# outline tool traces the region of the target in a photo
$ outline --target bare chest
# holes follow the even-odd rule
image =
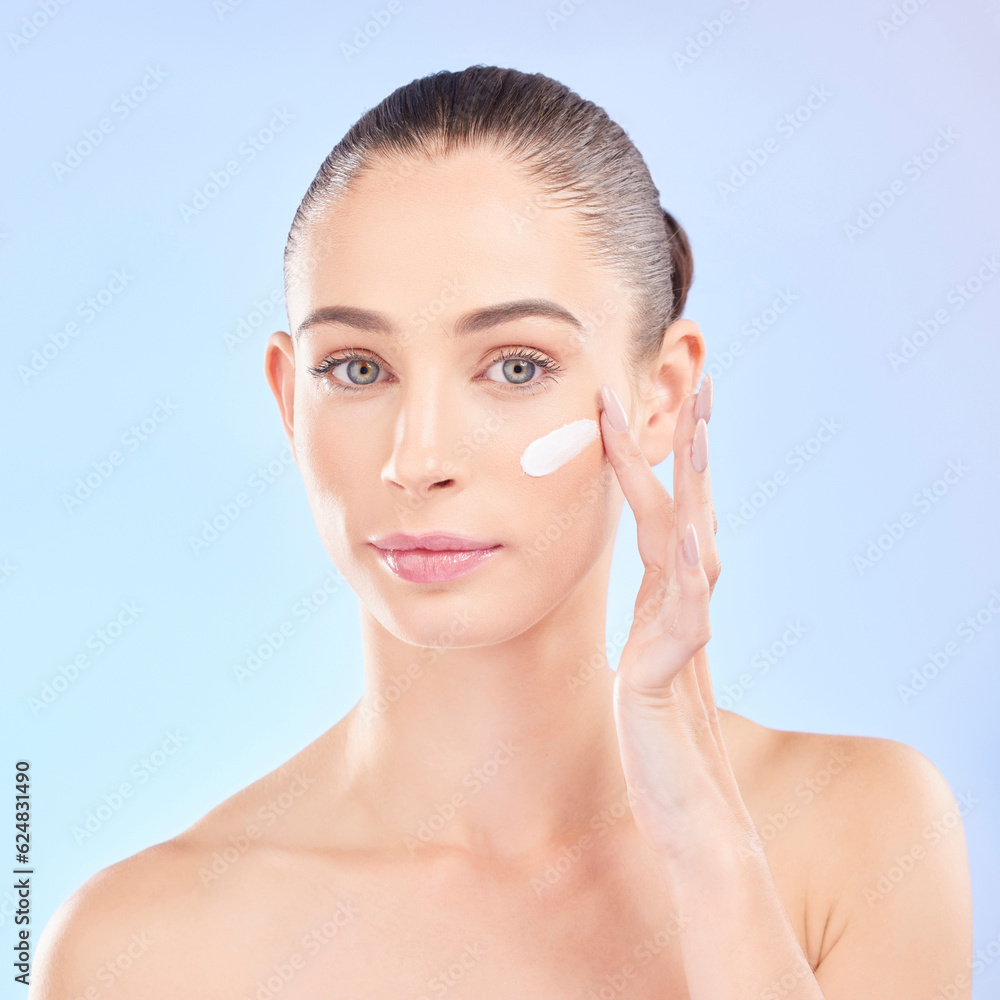
[[[686,1000],[681,945],[689,917],[672,900],[660,872],[641,851],[603,853],[575,856],[561,852],[517,873],[435,864],[401,866],[306,859],[246,866],[193,911],[188,929],[174,939],[172,930],[164,928],[163,968],[150,961],[147,972],[155,981],[168,982],[191,998],[227,996],[249,1000],[319,1000],[323,998],[490,1000],[515,996],[529,1000]],[[794,914],[794,899],[785,905]]]

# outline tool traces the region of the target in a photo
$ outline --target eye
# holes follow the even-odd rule
[[[522,387],[533,391],[535,387],[547,382],[562,370],[555,362],[533,349],[527,348],[503,348],[484,375],[488,379],[517,389]],[[542,377],[536,378],[539,373]]]
[[[318,378],[325,380],[329,386],[348,392],[357,390],[385,379],[380,376],[388,374],[373,356],[363,350],[349,350],[339,355],[328,357],[308,370]]]

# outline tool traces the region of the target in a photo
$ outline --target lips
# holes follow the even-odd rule
[[[381,549],[398,550],[407,550],[420,549],[432,551],[468,551],[489,549],[499,545],[497,541],[476,539],[470,537],[440,532],[431,532],[418,535],[403,533],[393,533],[372,540],[372,544]]]
[[[445,533],[436,532],[420,535],[395,533],[381,537],[373,541],[382,563],[398,577],[409,582],[420,583],[445,582],[463,576],[493,558],[502,548],[501,543]]]

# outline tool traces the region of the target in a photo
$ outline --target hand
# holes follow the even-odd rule
[[[680,408],[674,435],[674,495],[673,499],[653,471],[626,423],[624,410],[609,386],[602,389],[605,407],[600,420],[605,449],[636,519],[638,546],[645,571],[638,593],[630,635],[620,657],[614,688],[614,710],[620,750],[634,820],[653,850],[675,852],[725,812],[746,816],[724,745],[714,700],[705,646],[711,636],[709,601],[721,568],[715,541],[717,526],[707,464],[707,421],[711,413],[712,382],[706,374],[701,391],[688,397]],[[617,425],[608,415],[619,411]]]

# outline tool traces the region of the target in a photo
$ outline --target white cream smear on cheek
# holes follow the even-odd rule
[[[567,424],[531,442],[521,456],[521,467],[526,474],[537,477],[550,474],[579,454],[590,442],[599,436],[599,428],[597,422],[591,419],[582,419]]]

